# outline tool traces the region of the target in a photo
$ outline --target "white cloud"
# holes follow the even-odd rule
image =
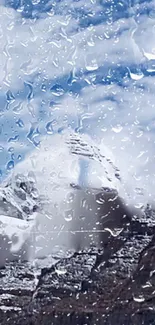
[[[66,26],[64,24],[65,17],[56,15],[51,17],[50,16],[43,19],[35,20],[26,20],[21,18],[20,14],[11,9],[7,9],[1,6],[0,18],[1,22],[0,24],[1,32],[0,45],[3,50],[1,53],[1,81],[3,89],[10,87],[15,90],[23,86],[23,81],[32,79],[35,75],[40,74],[51,80],[56,77],[70,72],[75,66],[77,70],[81,68],[88,70],[94,70],[98,67],[106,62],[115,64],[127,62],[130,63],[135,61],[135,55],[133,49],[133,41],[129,34],[133,24],[132,20],[121,20],[114,23],[112,27],[102,24],[95,26],[89,27],[82,31],[71,34],[71,26],[74,26],[75,19],[71,17]],[[143,56],[140,51],[137,51],[138,60],[142,60]],[[116,35],[120,32],[119,36]]]
[[[153,69],[153,61],[148,61],[145,52],[154,54],[154,20],[146,15],[141,15],[137,18],[133,16],[127,19],[119,19],[112,24],[102,23],[98,25],[80,29],[78,16],[73,14],[74,10],[83,6],[83,10],[88,12],[94,9],[94,14],[98,14],[101,8],[98,4],[75,2],[72,8],[72,1],[67,1],[64,5],[57,8],[56,15],[50,12],[41,19],[35,20],[21,18],[21,15],[12,9],[1,7],[0,18],[1,35],[0,40],[1,52],[0,79],[2,92],[11,89],[14,93],[23,88],[23,81],[31,81],[34,92],[34,98],[30,100],[21,99],[23,107],[18,113],[24,124],[24,134],[28,134],[32,123],[37,123],[42,134],[47,132],[47,124],[55,120],[54,128],[55,132],[60,127],[70,124],[74,127],[80,127],[97,139],[102,140],[113,150],[126,178],[129,170],[135,174],[146,175],[140,180],[141,187],[145,183],[151,193],[150,181],[151,177],[153,182],[154,144],[154,77],[145,77],[140,69],[140,64]],[[55,107],[49,106],[53,95],[49,90],[42,92],[38,89],[46,78],[47,85],[54,84],[57,77],[61,78],[74,70],[75,74],[80,69],[79,82],[86,81],[87,85],[77,96],[67,94],[57,97]],[[109,74],[113,68],[121,68],[121,66],[128,68],[131,79],[124,76],[122,81],[123,87],[115,84],[109,85],[96,85],[92,82],[100,72],[96,69],[102,65],[103,73],[103,78]],[[10,104],[8,113],[5,109],[3,119],[5,134],[5,139],[11,136],[6,120],[8,119],[8,125],[15,129],[16,114],[13,107],[19,104],[15,101]],[[40,119],[39,110],[43,100],[45,102],[43,107],[45,111],[44,118]],[[133,13],[145,6],[141,5],[133,7]],[[131,65],[137,65],[138,77],[134,71]],[[154,2],[145,5],[150,9]],[[149,171],[144,171],[144,161]],[[25,135],[25,144],[28,141]],[[142,154],[141,159],[136,157]]]

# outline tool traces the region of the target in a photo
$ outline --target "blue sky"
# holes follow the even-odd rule
[[[0,1],[0,120],[0,167],[3,179],[8,171],[30,151],[36,147],[46,133],[50,136],[69,126],[81,132],[90,134],[99,144],[100,140],[111,149],[116,158],[117,164],[121,169],[122,173],[127,179],[133,174],[133,181],[138,180],[140,185],[145,184],[150,192],[155,181],[154,164],[155,156],[155,94],[154,90],[155,82],[155,1],[115,1],[92,0],[40,1],[36,0],[14,1]]]

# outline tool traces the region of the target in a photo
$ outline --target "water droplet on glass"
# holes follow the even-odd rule
[[[73,210],[71,209],[66,211],[65,212],[65,220],[68,222],[72,221],[73,217]]]
[[[104,228],[104,230],[109,232],[113,237],[116,237],[120,235],[120,234],[123,230],[123,228],[118,228],[112,229],[108,228]]]
[[[98,66],[96,60],[95,59],[90,62],[92,63],[86,64],[86,70],[89,71],[94,71],[98,69]]]
[[[4,147],[0,146],[0,151],[1,153],[4,149]]]
[[[39,139],[38,142],[35,138],[40,135],[39,129],[32,126],[30,129],[29,133],[27,134],[27,138],[31,143],[37,147],[38,147],[40,143]]]
[[[80,217],[79,215],[79,219],[83,221],[85,220],[85,216],[81,215]]]
[[[143,203],[140,202],[135,204],[134,203],[134,207],[138,209],[142,209],[143,207]]]
[[[24,122],[19,118],[16,122],[17,125],[22,128],[23,126],[24,128]]]
[[[7,102],[14,101],[15,99],[15,98],[11,91],[9,89],[6,94]]]
[[[46,85],[44,83],[41,87],[41,90],[44,92],[46,92],[47,88],[46,90]]]
[[[72,86],[74,82],[75,83],[77,80],[77,76],[76,78],[75,73],[74,69],[70,71],[69,77],[67,81],[67,84],[70,86]]]
[[[128,67],[129,74],[131,79],[136,81],[141,80],[144,76],[144,75],[141,71],[137,71],[137,73],[131,72],[129,68]]]
[[[53,134],[54,130],[53,129],[53,121],[51,121],[46,124],[46,129],[48,134]]]
[[[14,162],[15,161],[11,160],[7,163],[7,170],[10,170],[14,168]]]
[[[9,154],[10,153],[14,152],[14,147],[9,147],[8,150]]]
[[[140,303],[145,301],[145,298],[141,295],[138,297],[133,297],[133,300],[136,302]]]
[[[63,275],[66,274],[67,270],[64,268],[58,268],[60,269],[56,268],[55,271],[59,277],[59,275]]]
[[[96,200],[96,204],[97,203],[101,205],[103,205],[105,201],[101,196],[100,198]]]
[[[64,94],[64,90],[62,86],[58,84],[55,85],[50,89],[52,93],[54,96],[58,96],[58,97],[63,95]]]
[[[19,140],[19,135],[15,135],[17,136],[11,137],[7,140],[9,141],[7,142],[15,142]]]
[[[148,68],[145,70],[149,73],[154,73],[155,72],[155,68],[153,64],[152,67],[153,68]]]
[[[13,112],[16,114],[19,114],[22,109],[23,109],[23,105],[21,101],[20,103],[13,108]]]
[[[32,4],[35,5],[39,4],[40,2],[40,0],[32,0]]]
[[[118,126],[112,127],[112,131],[116,133],[120,133],[122,130],[124,128],[120,125],[116,125]]]
[[[143,188],[140,188],[136,187],[135,189],[135,193],[137,193],[139,195],[144,195],[144,192]]]
[[[24,82],[25,85],[29,88],[29,92],[27,96],[27,99],[30,100],[34,97],[33,90],[33,85],[30,83]]]
[[[51,9],[49,9],[51,10],[47,12],[47,15],[51,16],[50,17],[54,16],[55,13],[53,8]]]
[[[143,49],[143,53],[145,57],[149,60],[155,60],[155,53],[153,53],[145,52]]]
[[[95,46],[95,43],[93,39],[91,37],[87,42],[87,44],[91,47]]]
[[[155,275],[155,270],[152,270],[150,273],[150,278]]]
[[[67,193],[66,200],[67,203],[72,203],[74,199],[74,194],[73,193],[69,193],[68,195]]]
[[[11,160],[14,160],[15,158],[15,156],[13,152],[11,155]]]
[[[65,128],[63,127],[59,127],[57,132],[60,134],[64,131]]]
[[[87,200],[86,199],[82,199],[81,205],[84,209],[85,208],[87,204]]]

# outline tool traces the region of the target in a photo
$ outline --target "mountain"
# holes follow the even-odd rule
[[[107,147],[95,144],[91,138],[87,136],[74,133],[64,132],[64,133],[44,138],[39,149],[35,149],[25,160],[16,166],[13,173],[5,182],[0,191],[0,205],[2,228],[5,229],[4,234],[8,238],[8,242],[13,240],[7,232],[8,230],[7,226],[10,222],[9,217],[14,221],[16,217],[21,220],[15,221],[13,226],[14,230],[14,234],[21,244],[16,248],[16,258],[21,255],[21,248],[24,244],[24,240],[21,241],[19,227],[26,224],[28,228],[24,230],[25,242],[27,243],[26,254],[22,254],[22,258],[41,258],[57,252],[61,250],[65,252],[69,250],[76,251],[92,247],[103,247],[109,239],[110,236],[116,236],[120,234],[126,224],[130,222],[133,214],[138,216],[142,214],[141,210],[133,207],[125,203],[124,198],[118,193],[124,193],[120,172],[115,165],[114,159]],[[6,250],[2,231],[1,240],[1,251]],[[3,251],[3,261],[5,254]],[[13,246],[11,243],[10,251]],[[5,258],[9,259],[9,255]]]

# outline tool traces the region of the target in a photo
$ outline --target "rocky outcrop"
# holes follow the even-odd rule
[[[38,195],[37,189],[35,187],[35,183],[33,177],[34,176],[30,174],[27,178],[23,175],[17,174],[13,183],[11,179],[9,183],[8,181],[4,186],[0,188],[0,215],[3,215],[18,218],[24,220],[32,219],[31,218],[32,216],[39,206]]]
[[[131,226],[123,231],[119,236],[110,239],[106,248],[102,251],[91,250],[68,256],[68,258],[63,258],[57,257],[36,262],[33,265],[29,263],[10,263],[4,268],[0,270],[0,324],[19,325],[35,325],[68,324],[73,325],[86,324],[95,325],[93,324],[120,325],[126,324],[135,325],[144,324],[148,325],[155,324],[155,230],[154,225],[155,219],[155,215],[153,211],[147,207],[143,220],[133,219]]]

